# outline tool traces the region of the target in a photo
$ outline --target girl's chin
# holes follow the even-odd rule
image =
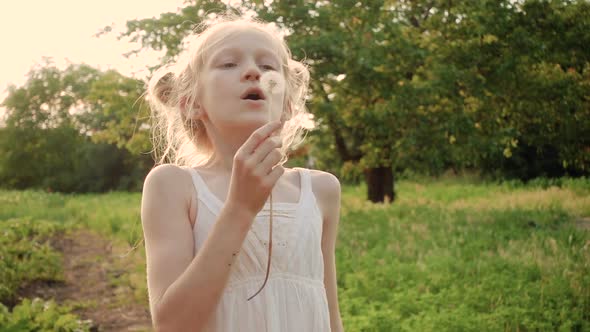
[[[254,130],[264,125],[269,122],[268,114],[258,114],[251,112],[248,114],[243,113],[225,121],[223,121],[226,127],[230,127],[237,130]]]

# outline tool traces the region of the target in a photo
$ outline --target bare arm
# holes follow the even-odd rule
[[[340,217],[340,209],[341,189],[339,181],[334,175],[324,172],[317,172],[317,175],[313,177],[313,185],[319,201],[323,216],[322,241],[321,245],[324,262],[324,280],[329,308],[331,332],[340,332],[344,331],[339,309],[338,300],[336,271],[335,252],[339,221]]]
[[[240,249],[248,230],[248,220],[255,217],[244,210],[240,211],[227,205],[223,209],[211,230],[205,243],[193,259],[194,239],[188,215],[188,204],[190,204],[190,176],[186,171],[172,165],[163,165],[153,170],[146,179],[142,201],[142,220],[144,231],[146,250],[148,285],[150,292],[150,304],[154,325],[157,331],[199,331],[204,325],[215,309],[229,277],[232,263]]]
[[[205,242],[193,259],[194,239],[188,214],[192,192],[192,186],[189,173],[174,165],[158,166],[148,174],[144,184],[141,215],[146,249],[148,284],[153,322],[157,331],[201,331],[215,311],[229,277],[232,264],[240,249],[256,214],[261,210],[273,187],[284,172],[284,168],[280,165],[273,168],[283,157],[277,148],[281,146],[281,140],[268,139],[274,131],[280,128],[280,121],[267,124],[256,130],[237,152],[234,158],[229,190],[227,199]]]

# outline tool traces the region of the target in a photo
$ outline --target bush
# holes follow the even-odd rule
[[[33,280],[63,280],[61,255],[50,247],[48,240],[49,235],[63,230],[63,226],[41,220],[33,220],[26,218],[19,218],[0,221],[2,232],[0,239],[0,302],[5,303],[13,302],[18,288]]]
[[[6,332],[29,331],[74,332],[90,331],[91,321],[87,320],[81,320],[75,315],[70,312],[71,308],[68,306],[59,306],[53,301],[44,301],[38,298],[32,299],[25,299],[10,312],[6,306],[0,303],[0,330]]]

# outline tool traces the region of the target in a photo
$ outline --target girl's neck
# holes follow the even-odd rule
[[[210,160],[199,168],[206,170],[208,172],[214,173],[220,175],[224,175],[231,176],[233,167],[233,158],[223,158],[220,156],[214,154]]]
[[[204,164],[202,168],[221,175],[231,175],[233,167],[233,159],[237,151],[241,147],[251,134],[258,127],[254,125],[249,127],[245,126],[237,126],[220,128],[212,125],[209,121],[204,121],[205,126],[213,147],[213,154],[209,161]]]

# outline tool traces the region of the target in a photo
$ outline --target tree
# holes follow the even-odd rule
[[[463,161],[487,172],[527,179],[539,176],[560,176],[568,172],[573,175],[580,174],[588,170],[590,140],[580,133],[590,130],[590,108],[588,102],[588,82],[587,69],[590,64],[590,53],[587,46],[590,41],[589,25],[590,4],[585,1],[507,1],[441,2],[423,27],[432,32],[428,46],[431,52],[422,71],[431,74],[429,86],[441,86],[450,106],[457,109],[449,131],[455,145],[461,145],[454,162],[466,165]]]
[[[8,96],[2,104],[6,109],[6,126],[1,129],[0,156],[0,183],[7,187],[20,188],[37,187],[65,192],[102,191],[110,189],[139,189],[145,173],[154,164],[149,155],[140,153],[149,151],[149,142],[147,120],[147,107],[141,103],[135,103],[141,98],[143,82],[125,77],[114,71],[103,72],[86,65],[70,65],[64,70],[57,69],[47,58],[43,64],[31,70],[27,82],[21,87],[10,86]]]

